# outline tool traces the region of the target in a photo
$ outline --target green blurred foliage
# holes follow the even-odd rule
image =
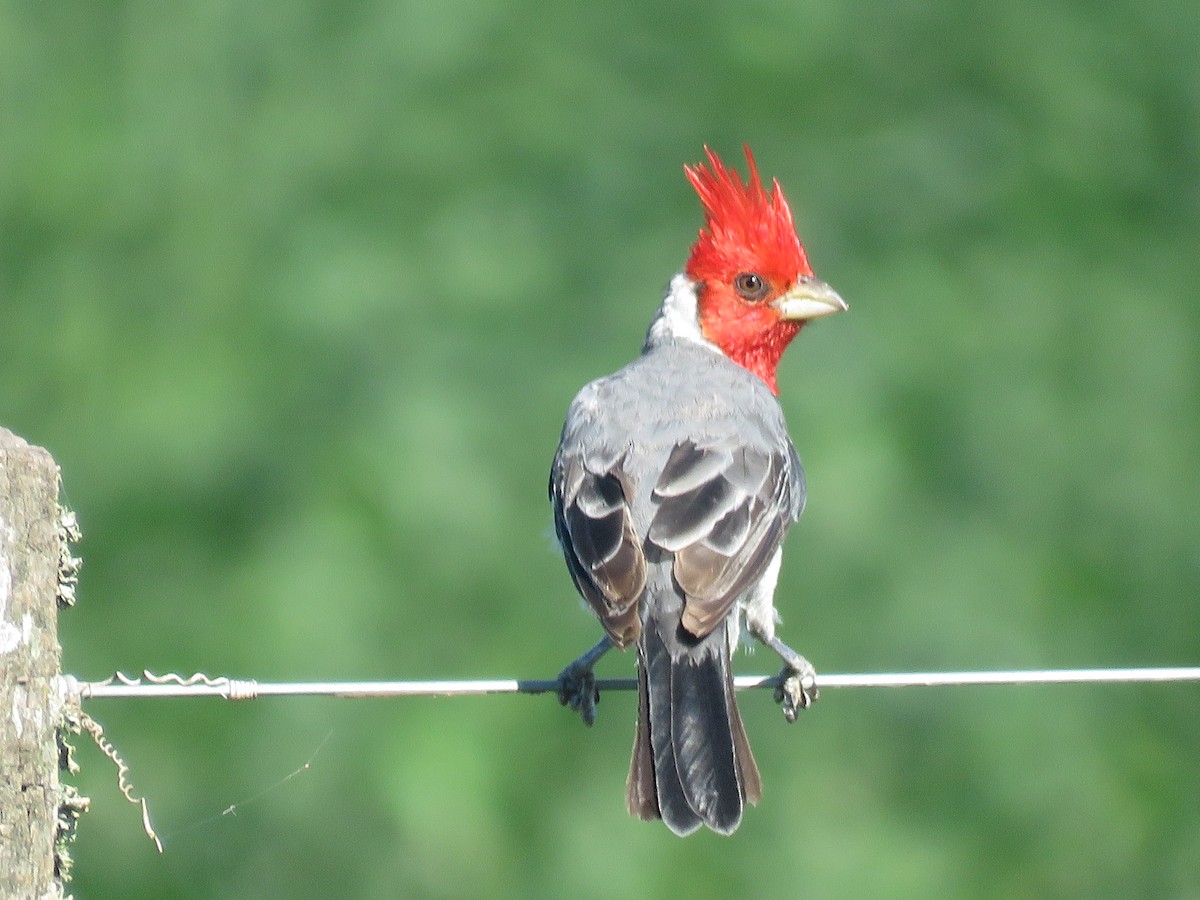
[[[782,397],[810,478],[810,507],[790,538],[780,596],[787,636],[825,671],[1197,663],[1200,652],[1200,8],[1191,0],[1086,2],[638,4],[443,3],[17,3],[0,7],[0,422],[54,452],[85,531],[80,605],[61,619],[66,670],[85,678],[145,668],[282,680],[550,676],[597,636],[549,539],[546,470],[572,392],[627,360],[700,221],[680,168],[708,143],[731,160],[747,141],[790,194],[815,269],[850,299],[852,312],[807,330],[783,364]],[[1200,895],[1200,703],[1188,686],[833,691],[791,728],[760,691],[742,700],[767,792],[735,838],[678,838],[625,817],[622,794],[635,708],[631,695],[608,695],[590,732],[548,698],[90,702],[149,798],[168,852],[156,857],[100,754],[82,746],[80,787],[95,800],[79,831],[75,892],[80,898],[788,896],[839,897],[1192,897]],[[629,673],[631,657],[612,654],[602,672]],[[737,663],[743,672],[773,667],[763,654]]]

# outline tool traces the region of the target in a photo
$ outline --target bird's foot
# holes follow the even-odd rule
[[[819,692],[816,685],[816,671],[809,661],[776,638],[767,642],[784,661],[784,667],[780,674],[781,682],[776,688],[774,696],[776,702],[781,704],[784,717],[789,723],[794,722],[799,711],[807,708],[819,698]]]
[[[569,707],[579,714],[585,725],[590,726],[594,723],[596,715],[596,707],[601,697],[595,685],[595,677],[591,665],[581,665],[581,660],[576,660],[559,673],[557,695],[560,704]]]
[[[599,658],[614,645],[606,635],[603,639],[559,673],[558,678],[557,696],[561,705],[569,707],[578,713],[585,725],[590,726],[594,723],[596,716],[596,707],[601,697],[595,684],[594,667]]]

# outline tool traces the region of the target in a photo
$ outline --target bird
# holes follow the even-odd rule
[[[617,372],[584,385],[569,406],[548,481],[555,529],[572,581],[605,630],[600,641],[559,673],[558,699],[592,725],[598,699],[592,667],[609,648],[637,647],[638,713],[626,795],[628,811],[642,820],[660,820],[681,837],[704,827],[726,836],[739,828],[745,806],[761,800],[761,778],[736,704],[731,659],[743,628],[783,658],[783,677],[775,695],[789,721],[817,698],[813,665],[777,638],[774,600],[784,536],[805,505],[805,476],[778,400],[777,365],[786,347],[809,321],[848,309],[840,295],[813,274],[778,179],[765,189],[749,146],[742,147],[749,167],[746,181],[706,146],[706,162],[683,166],[706,217],[681,271],[673,276],[647,331],[640,355]]]

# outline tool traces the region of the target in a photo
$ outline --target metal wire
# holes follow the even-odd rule
[[[101,752],[113,762],[117,769],[118,788],[128,802],[141,808],[143,829],[161,855],[164,851],[162,842],[151,823],[148,802],[145,797],[136,796],[129,780],[129,767],[119,752],[106,736],[103,727],[95,720],[85,713],[79,712],[79,727],[91,736]]]
[[[254,699],[267,696],[327,696],[345,698],[375,698],[417,696],[455,696],[518,693],[533,694],[555,692],[559,686],[558,680],[459,680],[425,681],[301,682],[258,682],[253,680],[212,677],[199,673],[186,678],[173,672],[161,676],[145,671],[140,678],[131,678],[119,672],[107,680],[90,682],[67,675],[60,678],[63,695],[80,700],[98,698],[149,698],[215,696],[231,700]],[[816,688],[931,687],[977,685],[1183,682],[1200,681],[1200,667],[1164,667],[900,673],[817,674]],[[780,684],[780,676],[736,676],[736,689],[773,688]],[[596,679],[596,688],[601,691],[635,690],[636,678]]]
[[[452,696],[515,693],[539,694],[558,691],[559,680],[483,680],[260,683],[252,680],[212,677],[199,672],[187,677],[174,673],[159,675],[146,671],[136,679],[118,672],[104,681],[86,682],[69,675],[60,676],[59,686],[65,701],[75,706],[84,699],[218,696],[233,701],[269,696],[327,696],[350,698],[420,696]],[[907,673],[819,674],[814,679],[816,688],[1095,683],[1171,682],[1200,681],[1200,667],[1079,669]],[[130,802],[141,807],[143,829],[161,854],[164,846],[151,823],[147,800],[134,795],[128,780],[128,766],[105,736],[101,725],[80,710],[80,726],[90,733],[103,753],[117,765],[119,789]],[[734,680],[737,689],[772,688],[780,684],[782,676],[738,676]],[[633,690],[638,684],[634,678],[595,680],[598,691]],[[307,769],[311,761],[286,777],[284,781]]]

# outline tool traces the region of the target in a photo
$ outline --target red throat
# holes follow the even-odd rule
[[[774,394],[778,395],[777,368],[783,353],[802,328],[804,322],[781,320],[772,308],[759,305],[750,312],[740,308],[740,299],[734,295],[727,298],[713,295],[722,293],[720,284],[699,287],[698,301],[701,328],[707,338],[719,347],[726,356],[762,379]]]

